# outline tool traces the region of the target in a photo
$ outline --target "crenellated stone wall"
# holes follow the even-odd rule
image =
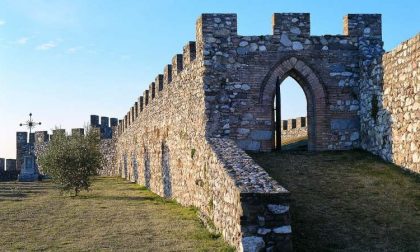
[[[384,53],[377,41],[364,41],[364,50],[367,54],[360,63],[364,68],[361,86],[361,97],[362,107],[360,115],[361,120],[362,148],[382,157],[382,158],[414,172],[420,173],[420,79],[419,75],[420,57],[420,33],[404,42],[390,52]]]
[[[184,205],[193,205],[212,221],[224,238],[239,250],[257,251],[261,249],[274,250],[292,250],[290,238],[292,232],[289,214],[288,191],[272,180],[264,170],[253,162],[244,151],[272,151],[275,147],[274,135],[281,129],[281,120],[275,121],[274,98],[285,94],[278,93],[280,83],[289,76],[294,78],[301,86],[307,98],[307,119],[304,127],[308,136],[308,149],[312,151],[329,150],[344,150],[363,147],[388,159],[388,152],[377,146],[378,138],[387,141],[385,119],[380,119],[383,112],[380,108],[375,114],[380,124],[371,125],[372,98],[377,94],[377,99],[382,101],[381,91],[383,47],[381,25],[381,15],[351,14],[344,17],[344,35],[310,36],[309,13],[275,13],[273,17],[273,35],[245,36],[237,34],[237,18],[235,14],[202,14],[196,24],[196,41],[189,41],[162,71],[136,101],[119,123],[113,174],[117,173],[129,180],[144,185],[161,196],[174,199]],[[417,81],[412,82],[415,88],[406,90],[407,96],[404,101],[408,108],[392,107],[395,113],[406,111],[403,117],[417,120]],[[417,148],[416,124],[405,121],[398,126],[397,134],[403,134],[405,139],[392,153],[408,147],[406,139],[410,139],[410,151]],[[395,78],[385,72],[385,81],[394,82]],[[395,60],[385,57],[385,68]],[[414,152],[404,159],[418,160]],[[404,50],[403,58],[417,49]],[[418,62],[418,57],[412,60],[412,69]],[[397,90],[393,95],[392,104],[398,97]],[[396,68],[406,71],[401,66],[403,59]]]
[[[104,159],[101,169],[98,169],[99,175],[110,176],[115,176],[118,174],[114,168],[116,147],[115,146],[116,136],[117,138],[116,130],[117,132],[118,119],[105,117],[100,117],[92,114],[90,127],[99,132],[101,140],[100,145],[100,149],[103,155]],[[18,157],[15,163],[17,167],[18,161],[23,159],[23,155],[27,154],[29,150],[32,150],[36,160],[46,149],[50,140],[59,132],[65,132],[65,129],[54,129],[51,135],[46,131],[36,131],[30,138],[29,143],[27,140],[27,132],[17,132],[16,136],[17,142],[17,149]],[[70,136],[75,135],[84,135],[84,128],[73,128],[70,132]],[[42,167],[35,162],[36,168],[39,173],[43,175]],[[21,171],[14,168],[18,173]],[[101,123],[99,123],[99,119],[101,119]]]
[[[16,180],[18,175],[18,171],[16,169],[16,160],[14,159],[8,159],[0,158],[0,181],[7,181]]]
[[[249,250],[253,245],[262,248],[291,250],[291,230],[289,214],[288,192],[275,181],[229,138],[221,138],[209,131],[209,113],[212,109],[212,97],[206,74],[208,66],[204,58],[206,45],[205,37],[210,27],[201,21],[208,16],[204,14],[197,22],[197,42],[188,42],[183,49],[183,54],[174,55],[171,67],[166,66],[162,77],[159,75],[128,112],[118,126],[119,135],[117,141],[117,162],[116,169],[123,177],[146,186],[161,196],[176,199],[180,204],[196,206],[204,216],[212,221],[217,229],[229,243],[241,250]],[[225,41],[229,40],[229,34],[237,27],[233,25],[237,18],[230,15],[217,15],[219,25],[226,24],[224,30],[214,33]]]
[[[273,35],[243,36],[237,34],[237,18],[235,14],[202,14],[196,24],[196,42],[189,41],[183,49],[183,53],[173,56],[172,65],[166,65],[162,74],[157,76],[120,122],[118,128],[116,169],[123,177],[146,186],[160,195],[175,199],[182,204],[196,206],[205,215],[212,220],[225,239],[238,248],[254,251],[260,249],[291,249],[290,241],[291,229],[288,214],[287,191],[274,181],[241,150],[260,151],[271,151],[274,147],[275,124],[273,110],[274,97],[278,83],[290,76],[296,79],[302,87],[308,100],[308,114],[307,125],[309,150],[328,150],[356,148],[360,146],[359,92],[361,45],[361,37],[376,38],[381,42],[381,15],[346,15],[344,22],[345,35],[310,36],[309,13],[275,13],[273,17]]]
[[[116,159],[116,137],[112,137],[114,138],[106,139],[101,139],[100,144],[100,150],[102,154],[104,159],[101,169],[98,170],[98,174],[101,176],[118,176],[120,175],[119,170],[115,169]]]
[[[309,13],[275,13],[273,17],[273,35],[248,36],[238,35],[236,31],[236,15],[232,14],[228,15],[231,20],[228,24],[221,22],[217,23],[219,16],[203,15],[200,21],[206,26],[204,49],[204,63],[206,67],[206,101],[209,105],[207,111],[209,120],[207,130],[209,134],[234,139],[241,148],[252,151],[271,151],[274,147],[275,126],[273,119],[273,104],[277,83],[290,76],[300,84],[307,98],[308,150],[342,150],[360,147],[359,94],[359,82],[360,72],[359,59],[361,54],[359,42],[361,36],[381,38],[381,15],[347,15],[344,20],[345,35],[310,36]]]
[[[299,117],[291,119],[285,120],[282,121],[281,138],[282,144],[287,143],[293,140],[307,137],[308,132],[307,131],[307,118],[305,117]]]

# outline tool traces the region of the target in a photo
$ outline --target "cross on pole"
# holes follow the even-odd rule
[[[37,122],[33,121],[32,117],[32,113],[30,113],[29,116],[29,120],[28,120],[24,123],[20,123],[20,126],[26,126],[29,130],[29,135],[31,134],[33,127],[34,129],[37,125],[41,125],[41,122]]]

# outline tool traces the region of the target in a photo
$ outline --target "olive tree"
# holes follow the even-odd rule
[[[74,192],[76,197],[81,190],[88,190],[91,184],[91,176],[96,175],[103,161],[102,155],[99,148],[100,140],[98,131],[86,128],[86,134],[76,134],[71,136],[67,135],[64,130],[56,130],[45,151],[39,157],[38,162],[44,171],[59,187],[63,191]]]

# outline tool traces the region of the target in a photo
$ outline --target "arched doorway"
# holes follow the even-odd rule
[[[274,96],[273,106],[274,106],[272,118],[275,126],[273,137],[273,145],[275,150],[293,150],[297,149],[302,150],[307,150],[307,140],[308,136],[307,131],[307,98],[300,84],[291,76],[287,76],[281,83],[279,77],[276,81],[276,90]]]
[[[260,104],[266,107],[270,107],[270,111],[274,111],[274,99],[281,83],[288,77],[292,77],[301,87],[305,94],[307,102],[307,121],[308,143],[308,150],[313,151],[326,149],[325,144],[322,139],[325,131],[328,127],[326,117],[327,112],[328,114],[325,88],[318,77],[311,68],[302,61],[293,57],[285,60],[279,61],[266,76],[261,86],[260,97]],[[273,123],[273,135],[281,131],[280,119],[278,123]],[[276,142],[281,141],[281,139],[273,140],[273,149],[276,149]]]

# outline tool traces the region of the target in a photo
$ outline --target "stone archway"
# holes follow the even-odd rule
[[[311,68],[302,61],[294,57],[292,57],[286,60],[279,61],[265,77],[261,86],[260,95],[260,105],[273,107],[273,100],[276,93],[276,82],[279,77],[280,83],[289,76],[296,80],[303,90],[305,94],[307,102],[308,138],[308,150],[313,151],[325,149],[324,144],[320,135],[323,135],[328,125],[326,124],[327,102],[325,87]],[[275,130],[273,126],[273,131]]]

